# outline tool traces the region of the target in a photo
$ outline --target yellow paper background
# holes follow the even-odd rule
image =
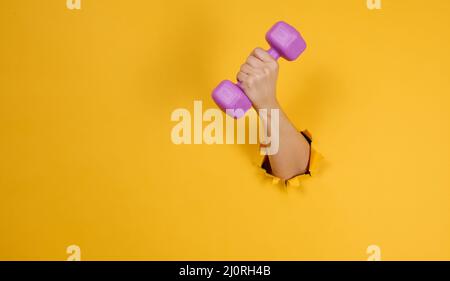
[[[450,35],[450,1],[382,0],[382,10],[368,10],[365,0],[343,1],[320,0],[272,1],[214,1],[82,0],[82,10],[67,10],[64,0],[1,0],[0,5],[0,260],[67,259],[66,248],[73,244],[80,246],[82,260],[115,259],[174,260],[234,259],[281,260],[367,260],[367,246],[374,244],[380,247],[383,260],[450,259]],[[173,145],[169,135],[175,123],[170,121],[170,113],[177,108],[193,109],[193,100],[202,100],[205,108],[215,107],[210,97],[211,89],[224,78],[232,79],[248,53],[256,46],[267,47],[263,35],[276,20],[285,20],[299,29],[307,41],[308,49],[297,62],[281,61],[278,94],[281,103],[298,128],[311,130],[316,147],[326,158],[320,175],[301,181],[301,187],[284,189],[269,184],[255,167],[253,157],[259,149],[254,145]]]

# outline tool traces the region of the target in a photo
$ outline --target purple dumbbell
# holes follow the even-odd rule
[[[280,21],[275,24],[272,27],[266,34],[266,40],[271,47],[268,52],[276,61],[280,56],[289,61],[295,60],[306,48],[306,44],[304,40],[296,29],[283,21]],[[239,86],[228,80],[224,80],[212,91],[212,97],[216,104],[225,112],[230,109],[227,113],[234,118],[239,118],[243,116],[252,106],[251,102]]]

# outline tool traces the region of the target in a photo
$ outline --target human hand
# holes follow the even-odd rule
[[[249,56],[246,61],[241,67],[237,75],[237,79],[240,83],[240,86],[251,101],[256,110],[263,109],[278,108],[278,102],[276,98],[276,84],[278,76],[278,63],[269,53],[260,48],[256,48]]]

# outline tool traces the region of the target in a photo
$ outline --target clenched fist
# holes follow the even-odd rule
[[[256,110],[263,109],[278,108],[278,103],[276,97],[276,85],[278,74],[278,63],[269,53],[260,48],[256,48],[249,56],[246,61],[241,67],[237,75],[237,79],[240,83],[241,87],[251,101]]]

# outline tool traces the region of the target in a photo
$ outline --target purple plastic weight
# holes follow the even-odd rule
[[[266,40],[271,47],[267,52],[275,59],[282,57],[289,61],[295,60],[306,49],[306,43],[297,30],[288,24],[282,21],[275,23],[266,35]],[[234,118],[241,118],[252,106],[251,102],[239,86],[228,80],[224,80],[212,91],[212,97],[216,104],[224,111]]]

